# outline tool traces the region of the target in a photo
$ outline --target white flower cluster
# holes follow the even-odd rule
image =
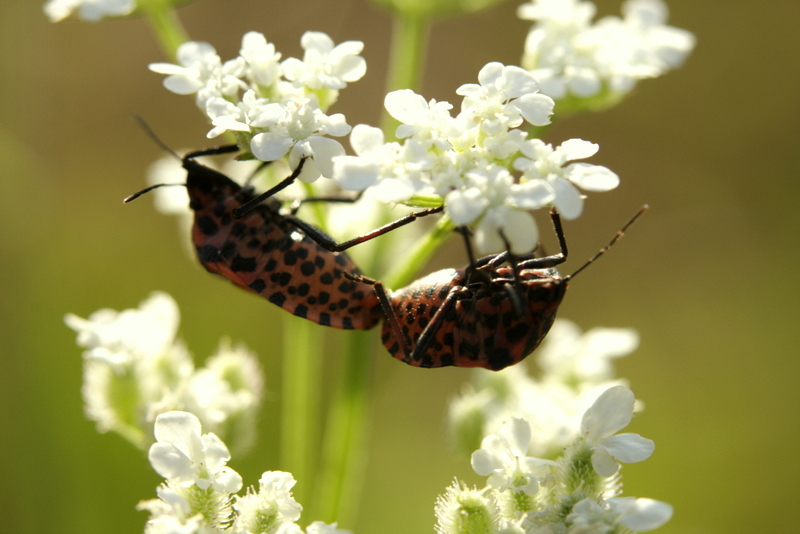
[[[49,0],[43,7],[44,12],[51,22],[58,22],[68,17],[77,11],[80,18],[89,21],[96,21],[104,17],[124,16],[133,12],[136,7],[136,0]]]
[[[663,0],[627,0],[622,7],[623,17],[609,16],[592,23],[596,8],[592,2],[581,0],[533,0],[520,6],[518,12],[519,18],[535,21],[526,39],[522,65],[531,72],[539,82],[541,91],[559,101],[568,97],[583,99],[595,97],[607,91],[608,103],[616,101],[620,95],[629,92],[640,79],[656,77],[670,69],[678,67],[695,45],[695,38],[690,32],[666,25],[668,10]]]
[[[303,529],[294,523],[300,519],[302,506],[294,500],[291,490],[297,482],[290,473],[275,471],[263,472],[257,491],[251,487],[244,496],[234,495],[242,489],[242,478],[238,473],[226,465],[231,456],[224,442],[213,433],[201,434],[202,426],[199,419],[190,412],[171,411],[159,415],[155,422],[155,435],[157,442],[150,447],[148,456],[154,470],[167,480],[157,490],[158,499],[140,502],[139,508],[152,514],[145,527],[145,534],[304,534]],[[321,522],[314,522],[304,531],[308,534],[349,534],[349,532]]]
[[[578,435],[557,460],[553,461],[527,456],[532,433],[527,421],[519,418],[504,419],[496,433],[483,438],[480,449],[473,453],[471,463],[477,475],[488,476],[487,487],[481,490],[467,488],[457,481],[438,499],[436,509],[437,531],[442,534],[484,534],[507,533],[530,534],[580,534],[628,531],[641,532],[659,528],[672,517],[672,506],[659,501],[618,496],[621,490],[620,463],[634,463],[647,459],[654,451],[654,443],[636,434],[616,434],[630,423],[633,414],[634,394],[622,385],[606,389],[583,415]]]
[[[578,189],[606,192],[619,184],[618,176],[605,167],[571,162],[589,157],[598,151],[598,145],[574,138],[556,148],[528,135],[522,128],[525,122],[536,127],[549,124],[554,104],[552,98],[539,93],[537,82],[532,74],[519,67],[492,62],[483,67],[478,76],[479,84],[463,84],[456,92],[463,97],[460,113],[454,118],[450,113],[452,106],[446,102],[427,101],[410,90],[399,90],[388,94],[385,100],[386,110],[401,123],[396,133],[401,142],[386,143],[382,130],[364,125],[357,125],[349,138],[356,155],[334,157],[333,178],[344,188],[359,191],[367,189],[371,196],[384,202],[443,202],[447,213],[456,225],[474,225],[477,247],[483,251],[496,251],[505,247],[500,232],[509,240],[515,253],[528,253],[538,243],[538,229],[528,210],[554,205],[568,220],[580,216],[584,200]]]
[[[208,360],[204,367],[196,370],[191,357],[183,344],[175,339],[179,321],[178,306],[168,294],[155,292],[137,308],[119,312],[108,309],[99,310],[86,319],[70,314],[65,317],[66,324],[78,333],[77,343],[84,348],[84,380],[82,389],[87,417],[96,422],[99,432],[115,431],[144,450],[154,441],[153,424],[158,414],[177,409],[190,411],[200,418],[206,428],[234,440],[239,450],[247,449],[253,443],[256,413],[263,390],[263,376],[255,356],[243,347],[231,347],[229,341],[222,340],[218,352]]]
[[[360,55],[364,43],[349,40],[336,46],[329,36],[320,32],[306,32],[300,41],[305,52],[303,59],[291,58],[281,61],[281,54],[259,32],[248,32],[243,38],[239,56],[223,63],[213,46],[204,42],[186,42],[177,49],[178,64],[158,63],[149,65],[152,71],[167,75],[164,81],[165,88],[178,94],[195,94],[197,104],[214,125],[207,135],[212,138],[227,132],[235,133],[238,146],[261,161],[275,161],[287,156],[290,168],[295,169],[302,158],[309,158],[299,178],[309,183],[321,175],[330,177],[332,173],[331,158],[346,153],[341,144],[328,136],[342,137],[352,130],[342,114],[326,115],[325,111],[337,100],[339,90],[360,79],[366,71],[366,63]]]
[[[528,452],[538,457],[553,458],[578,436],[582,414],[609,387],[626,384],[623,380],[615,379],[611,360],[626,355],[635,350],[638,344],[638,335],[633,329],[595,328],[583,334],[573,322],[558,318],[535,355],[538,366],[542,371],[541,377],[536,379],[529,375],[525,365],[517,365],[495,373],[475,373],[476,383],[451,403],[448,419],[454,442],[464,453],[475,449],[483,436],[498,432],[502,421],[510,417],[519,417],[527,421],[533,431],[534,438],[529,444]]]

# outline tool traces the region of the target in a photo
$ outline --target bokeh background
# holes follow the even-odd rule
[[[645,201],[653,208],[613,252],[574,281],[560,313],[586,329],[596,326],[635,327],[642,337],[640,349],[617,366],[647,407],[630,428],[658,444],[651,460],[624,468],[625,492],[674,504],[675,518],[659,532],[691,534],[800,531],[795,514],[800,466],[795,454],[800,437],[799,212],[800,70],[798,66],[800,4],[789,0],[718,2],[671,0],[671,24],[694,31],[699,43],[684,68],[640,85],[634,95],[614,110],[559,122],[546,135],[553,143],[577,136],[600,143],[601,151],[591,162],[607,165],[623,178],[618,191],[592,195],[584,217],[566,225],[572,254],[567,273],[597,249]],[[7,532],[141,532],[147,515],[133,509],[138,500],[152,498],[159,480],[142,455],[116,435],[100,435],[83,415],[80,396],[81,352],[62,320],[67,311],[85,316],[102,307],[133,308],[155,288],[172,293],[182,309],[182,335],[199,361],[211,352],[224,334],[247,344],[262,357],[269,391],[260,420],[258,450],[230,462],[251,485],[263,470],[276,468],[280,362],[274,347],[292,343],[280,333],[288,314],[201,271],[184,253],[174,221],[155,212],[149,200],[125,207],[120,199],[142,187],[146,167],[162,154],[130,118],[141,114],[170,146],[205,147],[207,127],[190,98],[168,94],[146,64],[164,60],[144,20],[49,23],[41,12],[43,0],[1,0],[0,5],[0,373],[0,530]],[[376,350],[374,413],[369,462],[358,523],[341,525],[359,534],[432,532],[434,501],[455,476],[477,482],[466,460],[452,454],[442,430],[446,403],[470,376],[459,368],[431,371],[408,368]],[[369,68],[366,78],[345,90],[334,110],[345,113],[350,124],[378,122],[391,24],[388,15],[363,0],[326,1],[200,0],[179,12],[192,38],[212,42],[225,60],[236,55],[243,32],[260,30],[287,56],[300,54],[299,38],[306,29],[326,31],[337,41],[362,39]],[[425,97],[460,102],[453,90],[473,80],[486,61],[517,63],[528,24],[515,18],[516,1],[484,12],[438,23],[433,29],[422,91]],[[450,265],[461,249],[453,247],[453,253],[436,259],[426,270]],[[617,0],[597,1],[601,15],[619,12]],[[341,345],[343,332],[328,332],[329,346]],[[334,364],[343,356],[332,350],[325,358]]]

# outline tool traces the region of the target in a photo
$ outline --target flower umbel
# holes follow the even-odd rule
[[[569,533],[573,534],[648,531],[663,525],[672,516],[672,506],[658,501],[618,496],[621,486],[617,463],[610,470],[604,455],[610,455],[613,461],[640,461],[646,459],[653,450],[652,442],[633,434],[611,435],[629,423],[633,407],[633,392],[621,386],[615,386],[604,392],[584,415],[581,435],[570,444],[556,462],[526,456],[532,431],[524,419],[513,418],[502,421],[498,432],[484,438],[481,448],[472,455],[472,464],[478,475],[489,476],[486,488],[469,490],[457,481],[437,501],[436,510],[439,533],[495,533],[500,532]]]
[[[158,414],[175,409],[191,409],[206,427],[234,439],[238,449],[245,449],[252,443],[255,415],[263,390],[263,378],[255,356],[242,346],[232,347],[227,340],[222,340],[218,354],[210,359],[204,368],[195,370],[191,357],[182,342],[175,339],[179,320],[177,305],[168,294],[156,292],[138,308],[119,312],[107,309],[97,311],[86,320],[69,313],[65,318],[67,325],[78,332],[78,344],[85,348],[83,393],[87,417],[96,422],[99,432],[115,431],[142,449],[147,448],[153,440],[153,424]]]

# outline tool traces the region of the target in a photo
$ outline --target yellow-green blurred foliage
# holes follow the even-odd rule
[[[644,201],[653,207],[615,250],[573,282],[560,314],[583,326],[631,326],[641,332],[641,347],[617,367],[648,408],[630,427],[658,444],[650,461],[624,467],[626,493],[667,501],[675,506],[675,517],[661,533],[800,532],[796,517],[800,396],[798,304],[800,73],[798,66],[800,3],[785,1],[702,2],[671,0],[671,24],[694,31],[699,44],[684,68],[640,84],[634,95],[614,110],[557,123],[547,134],[551,142],[578,136],[601,144],[592,162],[613,168],[623,179],[618,191],[591,196],[584,216],[565,225],[572,255],[567,273],[596,251]],[[61,318],[68,311],[84,316],[102,307],[133,308],[155,288],[171,293],[182,308],[182,335],[198,360],[210,354],[223,334],[246,343],[262,357],[269,390],[261,417],[257,450],[230,463],[251,484],[276,462],[280,364],[275,348],[283,344],[281,322],[292,319],[283,311],[203,272],[184,252],[174,221],[155,212],[149,198],[124,206],[120,199],[142,187],[145,168],[161,154],[130,117],[141,114],[171,147],[204,147],[206,126],[190,98],[169,94],[146,64],[164,60],[144,20],[49,23],[41,12],[42,0],[1,0],[0,9],[1,68],[0,147],[0,530],[11,532],[140,533],[146,517],[133,509],[138,500],[152,498],[159,479],[142,454],[114,435],[99,435],[81,413],[81,353]],[[467,461],[451,454],[442,431],[446,403],[470,375],[461,369],[425,370],[408,368],[378,350],[370,457],[358,524],[340,525],[361,534],[432,532],[434,498],[457,476],[478,483]],[[366,78],[345,90],[333,111],[345,113],[351,124],[378,122],[391,22],[386,14],[359,0],[328,1],[202,0],[180,10],[191,38],[213,42],[224,59],[235,56],[244,31],[260,30],[287,56],[300,54],[299,39],[305,29],[326,31],[337,41],[362,39],[369,68]],[[474,79],[487,61],[518,62],[528,24],[515,18],[516,2],[434,26],[422,92],[426,97],[460,103],[453,90]],[[602,0],[600,14],[618,13],[618,1]],[[330,346],[338,346],[348,333],[330,331]],[[453,263],[442,255],[428,270]]]

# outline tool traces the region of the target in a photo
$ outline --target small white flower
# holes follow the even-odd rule
[[[333,173],[332,158],[346,154],[340,143],[325,136],[330,135],[336,137],[348,134],[351,128],[346,123],[343,114],[325,115],[312,99],[306,99],[300,102],[290,102],[286,104],[269,103],[254,110],[251,127],[267,130],[252,137],[250,147],[254,156],[263,161],[274,161],[288,155],[290,167],[294,169],[305,156],[311,159],[305,163],[299,179],[310,183],[320,176],[331,177]]]
[[[526,456],[531,437],[530,426],[523,418],[511,418],[503,421],[497,433],[486,437],[481,444],[481,448],[473,453],[471,461],[472,466],[476,473],[482,476],[489,476],[488,484],[499,491],[510,489],[524,492],[530,495],[535,495],[539,486],[539,480],[545,476],[554,462]]]
[[[527,184],[516,184],[506,168],[490,164],[486,170],[467,172],[465,183],[461,188],[453,190],[445,196],[445,209],[456,225],[468,225],[480,217],[475,233],[476,244],[479,250],[486,252],[506,249],[500,232],[508,239],[513,252],[523,254],[532,251],[538,242],[539,234],[535,221],[529,213],[520,209],[533,209],[541,207],[554,199],[555,195],[546,183],[538,182],[531,182]]]
[[[274,44],[268,42],[262,33],[251,31],[245,34],[242,39],[240,54],[247,64],[246,77],[260,86],[268,87],[277,83],[282,73],[280,61],[281,55],[275,48]]]
[[[173,299],[165,293],[155,292],[138,308],[119,312],[108,309],[102,309],[90,315],[87,320],[68,313],[65,317],[66,324],[78,333],[77,344],[89,350],[84,353],[85,358],[97,360],[114,365],[128,364],[135,356],[157,356],[170,349],[173,345],[179,321],[179,311]]]
[[[308,31],[301,37],[301,44],[305,52],[303,59],[289,58],[282,63],[284,76],[298,86],[305,86],[312,90],[327,89],[337,90],[345,87],[347,83],[359,80],[366,73],[366,61],[359,55],[363,49],[363,43],[359,41],[347,41],[335,46],[331,38],[325,33]]]
[[[517,158],[514,163],[514,168],[523,172],[521,182],[542,180],[551,187],[555,194],[555,199],[551,201],[565,219],[574,219],[581,214],[583,207],[583,200],[576,186],[589,191],[608,191],[619,185],[619,177],[606,167],[582,163],[567,163],[574,160],[590,157],[598,151],[598,145],[581,139],[571,139],[554,148],[538,139],[531,139],[522,144],[521,151],[526,157]]]
[[[232,96],[247,88],[246,84],[239,78],[243,75],[245,64],[241,57],[223,64],[214,47],[206,42],[189,41],[180,45],[177,51],[178,65],[167,63],[154,63],[149,65],[149,69],[154,72],[167,75],[163,83],[168,90],[177,94],[185,95],[197,93],[197,105],[204,109],[208,99],[214,96]]]
[[[296,502],[292,496],[291,489],[297,483],[291,474],[278,471],[264,472],[259,483],[259,488],[256,493],[250,488],[245,496],[238,498],[234,506],[238,514],[236,521],[236,527],[248,532],[274,532],[284,524],[290,524],[300,519],[302,506]]]
[[[231,457],[224,443],[213,433],[201,435],[201,424],[197,417],[187,412],[173,411],[161,414],[156,419],[154,432],[157,442],[150,447],[148,457],[154,469],[162,476],[172,482],[184,487],[195,485],[202,490],[211,487],[218,492],[234,493],[241,489],[242,480],[238,473],[225,465]]]
[[[619,469],[619,462],[630,463],[643,461],[651,455],[655,447],[653,441],[631,433],[614,435],[629,424],[633,415],[635,398],[631,390],[621,385],[606,390],[585,413],[581,425],[581,432],[587,444],[594,451],[591,458],[592,464],[596,472],[603,477],[613,476]]]
[[[136,8],[136,4],[135,0],[49,0],[44,6],[44,12],[52,22],[58,22],[68,17],[77,10],[79,17],[83,20],[92,21],[96,21],[104,17],[123,16],[130,14]]]
[[[434,147],[440,150],[447,150],[451,148],[446,138],[455,134],[455,123],[450,114],[451,104],[447,102],[437,102],[433,99],[428,102],[421,96],[408,89],[389,92],[384,99],[384,106],[390,115],[402,123],[397,129],[396,134],[399,139],[413,137],[427,148]]]
[[[492,62],[484,66],[478,74],[479,84],[465,84],[458,88],[456,93],[465,97],[462,103],[462,114],[476,122],[480,119],[483,132],[490,136],[521,124],[523,118],[533,125],[542,126],[550,123],[549,116],[553,113],[554,101],[548,96],[538,93],[538,85],[535,78],[530,73],[519,67],[513,66],[505,66],[500,63]]]

